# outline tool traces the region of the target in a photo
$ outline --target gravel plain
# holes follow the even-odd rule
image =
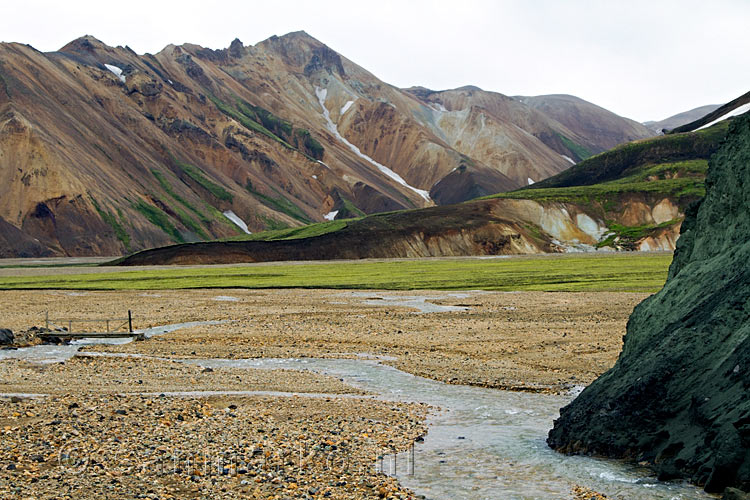
[[[47,308],[59,317],[78,316],[94,318],[109,315],[121,316],[132,308],[136,328],[191,321],[225,320],[229,323],[184,329],[145,341],[120,346],[92,346],[89,350],[132,353],[176,358],[353,357],[361,353],[397,358],[386,362],[407,372],[449,383],[541,392],[555,392],[590,383],[613,364],[621,349],[627,319],[634,306],[648,295],[643,293],[485,292],[353,292],[330,290],[237,290],[231,289],[146,292],[66,292],[60,291],[0,292],[3,327],[17,329],[41,324]],[[420,314],[416,308],[398,305],[397,297],[413,302],[410,297],[428,297],[427,303],[460,306],[466,310]]]
[[[423,405],[379,401],[333,377],[307,372],[223,368],[211,370],[177,361],[181,359],[381,356],[381,361],[411,373],[450,383],[539,392],[557,392],[588,383],[615,363],[628,315],[645,293],[353,292],[330,290],[230,290],[136,292],[0,291],[0,327],[22,330],[44,325],[44,316],[86,318],[119,317],[132,309],[136,328],[195,321],[222,321],[226,323],[185,328],[140,342],[85,347],[86,354],[109,353],[119,356],[78,356],[64,362],[41,365],[15,360],[0,362],[0,393],[48,393],[44,398],[0,398],[0,498],[415,498],[393,478],[377,473],[374,465],[379,455],[405,449],[427,432],[426,417],[434,409]],[[272,391],[301,393],[297,396],[257,394],[202,397],[159,397],[158,393],[176,391]],[[420,313],[414,303],[454,306],[450,311]],[[592,498],[593,491],[571,491],[571,498]]]

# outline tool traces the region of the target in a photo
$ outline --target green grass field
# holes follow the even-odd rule
[[[301,288],[413,290],[470,290],[527,291],[613,291],[656,292],[663,286],[672,257],[668,254],[625,254],[620,253],[480,259],[474,258],[373,261],[345,261],[341,262],[250,265],[238,266],[213,266],[159,270],[141,270],[79,274],[51,274],[43,276],[0,276],[0,289],[151,290],[201,288]]]

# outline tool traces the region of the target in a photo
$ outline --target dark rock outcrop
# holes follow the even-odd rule
[[[713,492],[720,492],[729,486],[750,492],[750,264],[750,152],[750,115],[733,120],[727,139],[710,161],[706,198],[687,213],[667,282],[663,290],[638,305],[629,320],[622,353],[615,366],[590,385],[576,400],[563,409],[548,437],[549,446],[566,453],[584,453],[652,462],[661,479],[687,478]]]
[[[12,344],[14,340],[14,336],[12,331],[8,329],[0,328],[0,345],[8,345]]]

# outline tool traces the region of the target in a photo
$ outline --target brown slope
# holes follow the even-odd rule
[[[608,150],[620,144],[653,136],[655,133],[643,125],[633,120],[621,117],[605,109],[577,97],[569,95],[545,95],[529,97],[517,97],[521,102],[555,120],[562,124],[584,140],[579,143],[594,154]]]
[[[383,82],[370,73],[303,32],[299,32],[275,38],[259,43],[256,49],[280,57],[290,68],[296,83],[278,94],[279,102],[287,98],[308,103],[317,98],[316,91],[325,91],[324,104],[340,134],[367,156],[397,173],[411,186],[426,191],[463,161],[463,156],[437,136],[418,119],[424,106],[411,96]],[[319,103],[300,110],[308,119],[321,121],[323,110]],[[351,156],[351,151],[329,131],[325,135],[329,145]],[[424,206],[424,201],[413,196],[415,192],[401,189],[409,196],[410,203],[415,206]],[[373,165],[365,161],[364,165],[372,172]],[[384,176],[375,169],[378,176]],[[372,183],[372,178],[365,182]]]
[[[338,179],[323,166],[243,126],[221,113],[201,90],[216,87],[198,63],[191,64],[190,55],[175,47],[170,60],[162,53],[163,66],[155,56],[140,58],[126,49],[109,48],[89,36],[67,45],[61,53],[45,55],[21,45],[3,45],[3,156],[2,173],[7,191],[2,194],[2,216],[46,242],[57,252],[65,254],[96,253],[114,254],[181,239],[226,236],[237,230],[214,210],[234,210],[254,229],[264,228],[270,219],[290,225],[322,216],[305,204],[318,205],[328,193],[327,178],[335,185]],[[260,202],[291,192],[300,194],[301,217],[293,218]],[[220,199],[181,169],[175,159],[204,169],[199,175],[228,194]],[[131,206],[143,202],[165,218],[172,231],[165,231]],[[116,239],[114,228],[104,224],[96,205],[126,232],[132,246]],[[32,215],[41,203],[53,223],[40,224]],[[126,84],[101,65],[112,64],[125,69]],[[166,191],[152,172],[157,171],[172,186]],[[90,222],[73,229],[64,225],[71,220]],[[104,246],[91,245],[91,240],[101,235],[106,242]],[[62,234],[69,240],[86,241],[86,247],[58,239]],[[244,189],[249,182],[260,195],[253,196]]]
[[[436,133],[457,150],[508,176],[522,186],[528,184],[528,178],[537,181],[555,174],[569,167],[571,163],[561,155],[577,159],[575,153],[565,146],[561,136],[567,137],[574,142],[581,140],[558,123],[512,98],[498,93],[484,91],[475,87],[466,87],[444,91],[434,91],[417,87],[405,90],[426,105],[425,121]]]
[[[210,50],[195,45],[169,46],[155,55],[139,55],[126,47],[109,47],[92,37],[81,37],[55,53],[43,54],[26,45],[2,44],[0,53],[0,217],[36,240],[50,253],[69,255],[116,254],[156,245],[229,236],[240,230],[220,212],[232,210],[254,231],[321,220],[327,213],[347,207],[350,213],[383,211],[431,205],[421,192],[433,192],[438,203],[466,200],[474,195],[507,190],[559,171],[568,164],[560,158],[559,134],[575,135],[541,114],[517,104],[504,110],[508,98],[480,94],[448,119],[436,118],[435,106],[418,95],[392,87],[303,32],[272,38],[248,48],[236,39],[226,50]],[[454,174],[463,165],[471,175]],[[122,78],[105,65],[121,69]]]

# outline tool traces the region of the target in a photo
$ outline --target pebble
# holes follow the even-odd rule
[[[120,497],[160,499],[173,498],[297,498],[306,496],[337,499],[366,498],[415,498],[411,492],[399,485],[396,479],[376,472],[376,456],[404,450],[427,431],[425,420],[429,406],[365,399],[280,397],[184,398],[107,394],[70,394],[22,401],[16,404],[0,401],[0,420],[10,423],[0,446],[0,463],[9,464],[0,471],[0,498],[32,496],[41,499],[63,498],[92,499]],[[24,415],[56,415],[59,423],[51,427],[47,419],[29,418]],[[110,419],[100,419],[106,415],[119,415],[115,426]],[[72,409],[79,412],[74,419]]]

